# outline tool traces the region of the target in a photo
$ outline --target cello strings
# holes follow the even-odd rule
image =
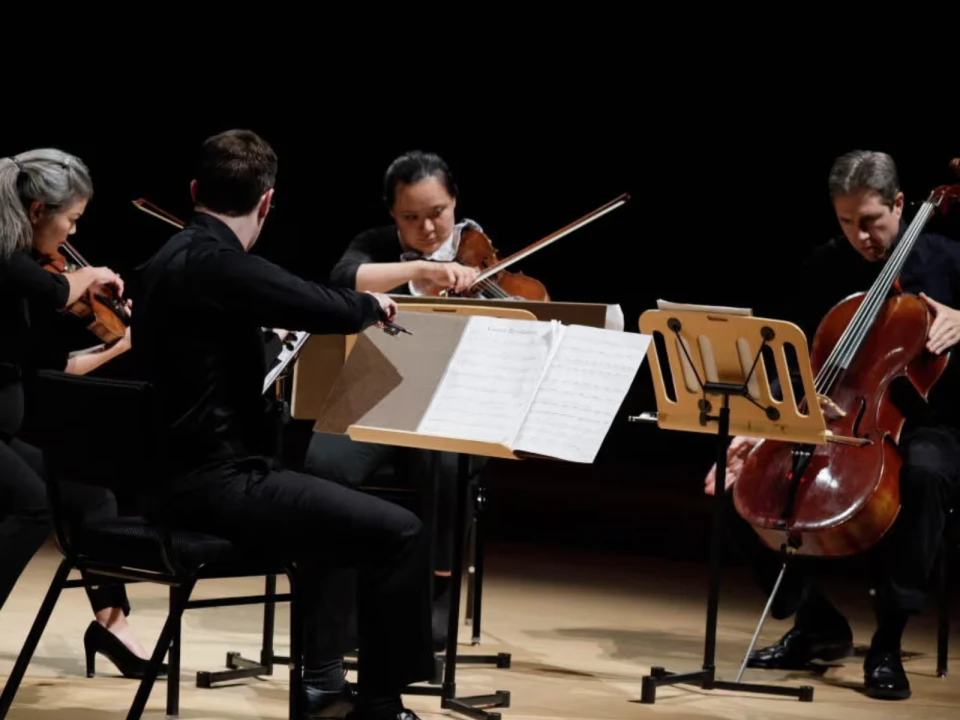
[[[913,225],[917,225],[914,233],[907,233],[895,252],[894,257],[887,265],[890,273],[896,276],[900,274],[907,257],[912,250],[927,220],[933,211],[933,206],[926,202],[918,213],[918,217],[908,230],[914,230]],[[871,299],[872,303],[871,312],[876,318],[886,300],[889,289],[896,277],[886,279],[887,288],[882,294],[878,292],[877,297]],[[850,348],[846,360],[848,365],[852,360],[856,348]],[[864,338],[870,330],[869,326],[861,331]],[[863,337],[858,342],[862,341]]]
[[[895,268],[906,246],[910,244],[910,235],[915,234],[909,231],[895,253],[893,261],[887,264],[842,335],[817,378],[817,392],[827,393],[843,370],[842,362],[859,343],[865,335],[873,321],[871,317],[886,294],[886,289],[881,294],[880,289],[891,284]]]
[[[854,338],[846,342],[840,347],[841,365],[850,363],[858,347],[869,332],[875,319],[886,300],[889,289],[901,271],[907,255],[911,252],[913,246],[930,214],[923,212],[928,209],[923,207],[906,233],[872,289],[851,325],[851,334]]]
[[[863,301],[835,347],[823,369],[818,375],[818,392],[827,393],[844,369],[843,361],[850,358],[868,332],[875,319],[876,312],[884,300],[903,257],[917,234],[915,221],[911,226],[889,262],[885,267]]]
[[[891,285],[895,276],[902,267],[904,257],[910,251],[915,240],[926,221],[922,216],[927,208],[921,208],[918,216],[908,229],[902,241],[894,252],[891,261],[887,263],[861,307],[858,311],[830,356],[828,362],[834,362],[837,356],[846,354],[851,344],[850,336],[856,334],[863,335],[863,320],[884,301],[889,287],[880,294],[879,289],[882,285]],[[824,370],[828,369],[826,364]]]
[[[886,300],[887,294],[926,222],[932,213],[933,207],[929,201],[923,204],[889,261],[873,286],[818,375],[816,384],[818,392],[827,392],[843,370],[843,360],[850,361],[863,340],[869,332],[881,307]]]

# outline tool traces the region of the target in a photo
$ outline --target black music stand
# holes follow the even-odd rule
[[[657,688],[662,685],[699,684],[702,689],[734,690],[796,698],[807,703],[813,700],[813,686],[788,687],[749,683],[737,682],[716,679],[715,653],[725,513],[724,500],[728,446],[735,435],[822,445],[841,438],[831,438],[818,403],[811,404],[808,414],[802,414],[789,382],[782,383],[783,401],[773,399],[766,372],[754,372],[763,362],[761,353],[764,346],[773,351],[779,378],[790,378],[783,345],[790,344],[795,351],[807,397],[817,397],[804,334],[794,323],[753,317],[748,310],[703,306],[661,304],[661,309],[643,312],[639,323],[641,332],[655,336],[648,352],[659,411],[629,418],[657,423],[660,428],[717,435],[717,467],[706,630],[702,669],[678,674],[656,665],[642,680],[641,703],[655,704]],[[656,346],[657,334],[664,342],[674,392],[668,392]],[[721,398],[718,414],[713,415],[714,403],[709,397]]]

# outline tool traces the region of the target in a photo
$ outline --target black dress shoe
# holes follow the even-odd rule
[[[807,668],[812,660],[833,661],[853,655],[852,631],[834,631],[826,633],[816,633],[794,627],[775,644],[754,651],[749,656],[747,666],[752,668],[801,670]]]
[[[864,662],[865,694],[871,698],[893,700],[906,699],[911,696],[911,688],[902,664],[900,652],[879,652],[871,650],[868,654]]]
[[[356,699],[355,692],[350,683],[346,682],[340,690],[334,691],[326,691],[312,685],[308,681],[304,681],[303,685],[306,701],[304,706],[308,720],[331,720],[345,718],[352,712]]]
[[[93,620],[86,630],[83,641],[85,650],[87,670],[87,678],[95,677],[95,655],[100,653],[114,664],[125,678],[134,679],[142,679],[148,668],[149,660],[141,658],[135,654],[114,634],[97,622]],[[166,676],[168,668],[166,664],[161,664],[158,677]]]

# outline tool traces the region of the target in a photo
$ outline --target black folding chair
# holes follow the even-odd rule
[[[87,582],[96,583],[95,575],[131,582],[152,582],[170,586],[170,609],[148,666],[127,716],[128,720],[141,718],[164,658],[168,653],[167,715],[179,713],[181,618],[186,609],[290,602],[291,667],[290,672],[290,717],[299,720],[302,697],[302,625],[296,601],[297,575],[295,566],[240,548],[223,539],[204,534],[171,530],[151,523],[141,517],[122,517],[75,527],[67,526],[60,488],[65,457],[69,459],[70,481],[104,486],[104,456],[113,463],[107,483],[115,488],[125,477],[128,489],[141,493],[151,478],[151,459],[156,457],[151,432],[153,406],[150,389],[145,383],[97,379],[45,371],[30,396],[36,413],[31,434],[43,448],[46,438],[57,447],[46,478],[56,540],[63,557],[0,698],[0,719],[5,718],[63,588],[84,587],[84,580],[68,580],[72,568],[87,574]],[[197,582],[204,579],[262,576],[272,577],[285,573],[290,581],[291,593],[194,600],[189,599]],[[104,424],[68,421],[78,409],[85,409],[85,419],[96,410],[104,419]]]

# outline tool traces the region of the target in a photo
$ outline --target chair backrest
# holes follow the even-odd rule
[[[81,376],[55,371],[41,371],[31,384],[24,438],[43,450],[48,475],[52,478],[113,489],[118,495],[139,495],[153,479],[157,459],[163,456],[162,436],[155,431],[157,410],[153,388],[146,382]]]
[[[119,504],[137,506],[144,491],[155,479],[156,461],[162,451],[159,435],[154,432],[156,410],[153,390],[149,383],[74,375],[45,369],[31,379],[23,437],[43,452],[48,497],[58,542],[66,553],[68,544],[66,519],[69,514],[63,504],[61,486],[63,482],[100,487],[112,490]]]

